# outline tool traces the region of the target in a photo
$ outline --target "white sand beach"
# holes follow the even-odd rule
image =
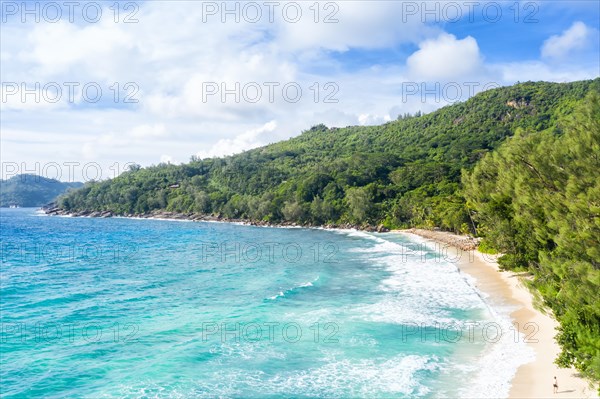
[[[558,324],[551,314],[549,310],[542,312],[534,306],[534,297],[522,281],[526,275],[500,270],[494,256],[483,254],[476,250],[470,249],[474,256],[461,256],[458,265],[461,271],[473,277],[479,290],[487,294],[492,305],[501,303],[510,305],[516,309],[510,315],[523,334],[527,335],[533,332],[532,327],[526,331],[522,328],[528,323],[534,323],[540,328],[535,334],[538,343],[528,342],[535,352],[535,360],[520,367],[511,383],[510,398],[597,398],[597,388],[591,388],[588,381],[581,378],[574,368],[562,369],[553,363],[560,350],[554,339],[556,332],[555,328]],[[454,246],[464,250],[472,247],[473,240],[446,232],[415,229],[395,231],[404,234],[414,234],[440,243]],[[552,385],[555,375],[559,384],[558,392],[554,395]]]

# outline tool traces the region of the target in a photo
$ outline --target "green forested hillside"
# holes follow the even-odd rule
[[[81,183],[65,183],[52,179],[50,179],[40,176],[28,174],[24,174],[14,176],[7,180],[0,180],[0,207],[7,207],[13,205],[21,207],[39,207],[47,204],[71,188],[77,188],[84,185]]]
[[[560,323],[560,330],[557,338],[563,349],[557,363],[563,366],[575,365],[588,376],[600,380],[600,98],[597,93],[592,93],[571,117],[565,118],[564,122],[541,133],[535,133],[529,130],[520,130],[496,151],[487,155],[477,164],[472,173],[464,173],[464,193],[481,233],[485,236],[485,244],[505,254],[498,260],[504,268],[527,270],[534,275],[533,284],[540,292],[546,304],[550,306]]]
[[[83,189],[66,197],[61,205],[68,210],[109,210],[123,214],[145,213],[157,209],[186,213],[199,213],[276,222],[285,220],[313,224],[348,222],[356,224],[384,222],[388,226],[426,225],[465,231],[471,224],[459,188],[461,169],[470,168],[488,152],[497,147],[518,128],[540,131],[556,125],[561,115],[569,113],[577,101],[583,98],[592,86],[600,86],[598,80],[565,84],[543,83],[527,83],[482,93],[466,102],[446,107],[427,115],[402,119],[381,126],[336,128],[317,126],[292,139],[225,158],[195,159],[184,165],[160,165],[128,172],[111,181],[89,184]]]
[[[530,271],[545,303],[551,307],[561,324],[558,339],[564,350],[557,362],[562,365],[574,364],[588,376],[600,380],[600,106],[597,94],[600,90],[600,79],[570,83],[525,83],[484,92],[463,103],[448,106],[430,114],[405,118],[381,126],[332,128],[319,125],[292,139],[224,158],[195,159],[184,165],[160,165],[147,168],[135,168],[113,180],[89,184],[63,197],[59,206],[68,211],[111,211],[117,214],[143,214],[157,210],[215,215],[273,222],[383,224],[389,227],[434,226],[458,232],[469,232],[484,236],[484,244],[505,254],[500,260],[503,267]]]

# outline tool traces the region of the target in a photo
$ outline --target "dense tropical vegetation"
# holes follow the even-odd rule
[[[62,206],[70,210],[110,210],[119,214],[141,214],[160,209],[183,213],[199,213],[275,222],[286,221],[316,224],[348,222],[353,224],[384,223],[390,227],[417,225],[437,226],[457,231],[466,231],[472,225],[459,187],[462,169],[470,169],[487,153],[496,148],[519,128],[539,132],[556,125],[562,115],[570,113],[576,102],[583,98],[592,85],[599,86],[600,80],[565,84],[529,83],[484,92],[466,102],[446,107],[427,115],[404,118],[381,126],[334,128],[318,125],[292,139],[225,158],[193,159],[184,165],[163,164],[146,168],[135,168],[113,180],[93,183],[63,199]]]
[[[5,180],[0,180],[0,207],[18,206],[21,207],[39,207],[45,205],[54,200],[60,195],[73,188],[80,188],[84,183],[75,183],[61,182],[57,180],[31,174],[22,174],[13,176],[9,179]]]
[[[520,130],[496,151],[486,155],[475,167],[473,171],[464,175],[464,193],[470,207],[475,210],[474,217],[487,246],[497,249],[504,254],[498,261],[506,269],[528,270],[534,277],[533,283],[560,323],[557,339],[563,350],[556,362],[562,366],[574,365],[590,378],[600,379],[600,95],[592,92],[575,113],[549,129],[538,133],[528,130]]]
[[[389,227],[435,227],[483,236],[485,248],[502,252],[500,263],[504,268],[530,271],[545,303],[552,309],[561,325],[557,338],[564,350],[557,361],[561,366],[574,365],[591,378],[600,380],[600,108],[598,97],[600,79],[569,83],[525,83],[481,93],[465,102],[445,107],[431,114],[407,116],[380,126],[335,128],[318,125],[292,139],[224,158],[197,159],[182,165],[162,164],[146,168],[135,167],[113,180],[92,183],[63,197],[59,206],[69,211],[111,211],[117,214],[145,214],[157,210],[276,222],[286,221],[307,224],[351,223],[356,225],[383,224]]]

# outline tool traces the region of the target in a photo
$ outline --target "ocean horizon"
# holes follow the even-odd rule
[[[234,224],[151,220],[48,217],[33,208],[0,210],[2,251],[0,278],[2,293],[2,353],[0,373],[3,382],[3,397],[129,397],[396,397],[485,396],[506,397],[517,368],[532,357],[520,334],[510,327],[510,307],[494,304],[475,287],[473,279],[459,270],[457,255],[441,251],[431,243],[395,233],[371,233],[349,230],[254,227]]]

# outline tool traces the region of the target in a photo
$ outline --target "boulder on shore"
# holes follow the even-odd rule
[[[377,231],[378,233],[389,232],[390,230],[382,224],[381,224],[377,227]]]

